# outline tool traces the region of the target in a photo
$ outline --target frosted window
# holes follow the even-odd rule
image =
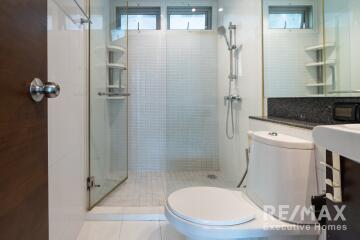
[[[283,28],[298,29],[303,28],[302,25],[303,23],[302,18],[303,18],[302,14],[270,14],[269,19],[270,24],[271,28]]]
[[[198,7],[194,6],[182,7],[178,7],[168,7],[167,10],[168,29],[175,30],[210,30],[212,27],[212,7]]]
[[[171,15],[170,18],[170,29],[197,29],[199,30],[204,29],[202,30],[206,29],[206,18],[205,14],[203,15]]]
[[[127,20],[127,16],[126,15],[122,15],[121,18],[121,22],[125,24],[128,19],[128,29],[131,30],[143,29],[144,30],[156,30],[157,28],[157,16],[155,15],[129,15]],[[123,27],[122,25],[122,29],[126,29],[126,25]]]
[[[269,6],[269,28],[274,29],[308,29],[312,28],[312,6]]]
[[[161,13],[160,7],[129,7],[127,8],[117,8],[117,28],[123,30],[129,29],[130,30],[160,30],[160,11]]]

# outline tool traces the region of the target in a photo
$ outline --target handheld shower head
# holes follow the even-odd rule
[[[223,26],[219,26],[218,29],[218,34],[221,35],[226,35],[226,28],[222,25]]]
[[[229,41],[226,34],[226,28],[223,26],[219,26],[218,29],[218,34],[224,37],[226,42],[229,49],[231,48]]]

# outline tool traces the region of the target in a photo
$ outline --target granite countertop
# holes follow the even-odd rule
[[[271,122],[275,123],[282,124],[295,127],[303,128],[312,130],[315,127],[321,125],[326,125],[326,124],[310,122],[293,119],[284,118],[268,116],[251,116],[248,118],[263,121]]]

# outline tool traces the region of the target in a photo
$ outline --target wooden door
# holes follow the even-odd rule
[[[48,167],[47,144],[47,100],[36,103],[29,97],[29,85],[33,78],[38,78],[45,82],[47,81],[47,0],[1,0],[0,5],[0,111],[0,239],[9,240],[43,240],[48,239]]]

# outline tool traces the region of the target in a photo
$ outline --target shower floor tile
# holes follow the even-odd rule
[[[172,192],[182,188],[194,186],[208,186],[228,188],[235,187],[230,185],[217,171],[165,171],[163,172],[129,172],[128,180],[122,184],[97,205],[98,206],[136,207],[140,207],[163,206],[166,200],[166,196]],[[208,175],[216,175],[215,179],[208,178]]]

